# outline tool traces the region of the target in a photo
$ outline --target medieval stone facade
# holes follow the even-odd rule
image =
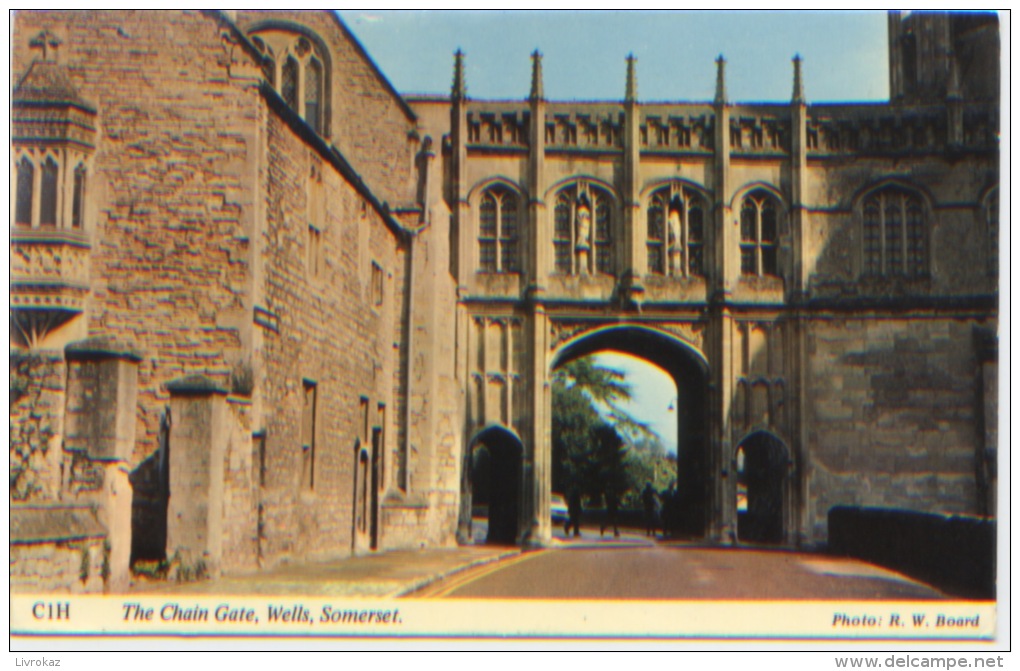
[[[503,540],[539,545],[549,542],[551,371],[577,356],[612,348],[644,358],[672,374],[678,388],[678,476],[687,532],[719,542],[755,540],[810,547],[825,544],[827,510],[842,503],[983,516],[994,512],[998,229],[998,28],[995,16],[890,15],[891,103],[808,105],[797,59],[788,104],[738,104],[727,99],[722,58],[713,102],[641,104],[635,60],[627,60],[623,101],[580,103],[546,99],[540,54],[533,56],[531,92],[521,101],[471,100],[459,52],[450,97],[401,98],[333,12],[116,12],[19,12],[14,28],[11,242],[11,574],[15,589],[123,590],[131,562],[164,561],[179,578],[385,549],[445,545],[471,536],[471,452],[483,443],[497,460],[502,501],[489,501],[490,528],[509,529]],[[737,511],[738,478],[748,486],[748,513]],[[753,535],[739,530],[748,515],[758,518]]]

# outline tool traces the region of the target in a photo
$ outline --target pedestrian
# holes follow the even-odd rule
[[[642,494],[642,500],[645,519],[646,535],[654,537],[659,524],[660,506],[659,498],[652,486],[651,482],[647,482]]]
[[[570,534],[570,529],[573,528],[573,533],[574,537],[580,537],[580,521],[582,510],[582,506],[581,493],[579,488],[575,486],[569,491],[568,498],[568,522],[565,530],[568,537]]]
[[[612,527],[615,538],[620,538],[620,533],[618,527],[618,519],[619,497],[613,489],[610,488],[605,490],[603,494],[606,510],[606,516],[600,528],[600,538],[604,535],[606,528]]]
[[[663,531],[664,535],[675,536],[677,531],[679,511],[679,503],[678,492],[674,481],[663,495],[663,503],[662,507],[663,513]]]

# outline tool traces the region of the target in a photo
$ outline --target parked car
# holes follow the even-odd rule
[[[563,494],[553,493],[551,497],[551,515],[553,523],[558,524],[565,524],[569,518],[569,513],[567,503]]]

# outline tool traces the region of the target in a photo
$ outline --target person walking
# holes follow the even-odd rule
[[[600,528],[600,538],[604,535],[605,530],[609,527],[612,527],[615,538],[620,538],[620,533],[618,527],[618,518],[619,498],[613,489],[606,489],[603,494],[606,510],[606,516],[603,521]]]
[[[569,538],[571,528],[573,528],[573,537],[580,537],[580,521],[582,510],[582,502],[580,489],[574,485],[569,492],[568,497],[568,520],[566,528],[566,533]]]

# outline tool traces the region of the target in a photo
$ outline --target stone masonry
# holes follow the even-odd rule
[[[720,57],[713,101],[642,103],[636,59],[620,65],[621,101],[561,102],[546,97],[540,53],[532,56],[532,89],[517,101],[468,98],[465,54],[456,53],[451,95],[401,97],[333,11],[19,11],[13,28],[11,463],[12,589],[26,591],[119,591],[146,565],[178,580],[379,551],[454,545],[471,531],[472,451],[489,439],[518,455],[504,507],[515,510],[518,544],[550,543],[551,374],[572,358],[611,348],[645,358],[673,376],[679,390],[677,475],[688,533],[717,543],[738,543],[738,459],[770,469],[757,474],[782,546],[822,547],[830,508],[851,505],[988,516],[995,496],[998,258],[998,24],[995,15],[889,14],[891,97],[889,104],[813,104],[797,58],[789,103],[738,103],[727,99],[725,61]]]

